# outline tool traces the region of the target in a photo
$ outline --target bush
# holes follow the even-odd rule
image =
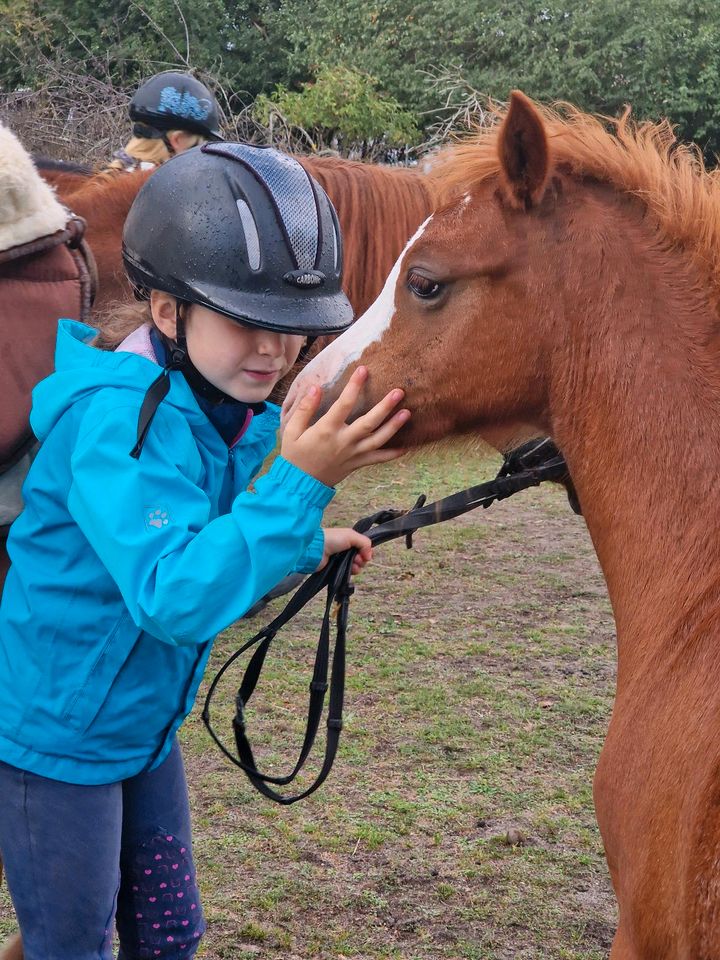
[[[260,95],[255,101],[254,114],[259,123],[272,128],[274,114],[283,122],[302,131],[309,147],[314,150],[336,150],[345,155],[370,159],[379,157],[393,148],[406,147],[418,142],[420,134],[414,115],[402,107],[395,99],[380,92],[373,77],[367,74],[341,66],[321,68],[314,82],[304,83],[300,92],[291,91],[280,84],[272,95]]]

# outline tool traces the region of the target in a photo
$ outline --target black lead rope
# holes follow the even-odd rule
[[[285,608],[274,620],[237,650],[224,664],[211,683],[201,716],[210,735],[225,756],[246,773],[253,786],[266,797],[283,805],[290,805],[312,794],[326,780],[336,756],[342,725],[349,602],[354,590],[351,579],[355,549],[332,556],[325,568],[309,577],[298,589]],[[328,591],[310,688],[307,725],[300,754],[293,770],[287,776],[271,776],[258,770],[246,733],[245,710],[253,694],[269,649],[278,632],[309,602],[323,590]],[[569,478],[565,460],[550,440],[534,440],[509,454],[495,480],[475,486],[429,504],[421,497],[410,511],[386,510],[360,520],[353,528],[368,536],[374,546],[402,537],[412,547],[412,536],[419,529],[457,517],[481,506],[485,508],[520,491],[549,480],[566,482]],[[225,673],[242,654],[257,644],[235,698],[235,715],[232,723],[237,757],[222,742],[211,725],[210,706],[217,687]],[[302,769],[316,738],[328,689],[329,697],[324,762],[314,782],[302,792],[287,797],[272,787],[290,785]],[[329,685],[331,622],[334,609],[336,620],[335,640]]]

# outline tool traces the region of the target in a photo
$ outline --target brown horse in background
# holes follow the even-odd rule
[[[370,370],[357,413],[365,412],[391,388],[402,387],[414,416],[396,439],[410,446],[470,431],[504,446],[525,428],[553,436],[565,455],[608,586],[617,628],[618,669],[616,701],[594,781],[595,807],[619,908],[619,925],[611,951],[611,960],[718,960],[720,956],[720,295],[720,177],[705,171],[698,150],[677,143],[668,123],[633,126],[627,116],[616,122],[613,136],[600,121],[569,107],[563,115],[540,109],[517,93],[501,121],[442,159],[447,201],[421,229],[398,261],[379,302],[303,371],[286,399],[286,416],[312,383],[327,384],[325,405],[334,399],[359,363]]]
[[[433,208],[434,182],[419,172],[403,168],[389,168],[333,158],[297,157],[299,161],[327,192],[337,210],[344,240],[344,288],[357,314],[363,312],[376,297],[389,270],[411,234]],[[96,259],[100,281],[96,309],[103,310],[114,301],[132,298],[122,265],[121,242],[123,225],[131,204],[150,172],[127,173],[111,171],[88,178],[75,174],[41,170],[41,174],[53,184],[61,201],[88,222],[86,237]]]

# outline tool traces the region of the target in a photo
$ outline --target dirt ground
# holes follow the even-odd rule
[[[288,809],[262,799],[210,743],[196,710],[181,731],[194,809],[196,858],[209,929],[198,955],[209,960],[352,958],[356,960],[493,960],[501,958],[569,958],[585,960],[607,957],[614,930],[615,906],[592,808],[591,779],[611,711],[614,685],[614,632],[606,592],[583,520],[573,515],[560,488],[545,487],[417,535],[413,552],[397,542],[378,548],[374,562],[359,579],[351,610],[345,725],[335,770],[316,796]],[[288,639],[281,636],[257,694],[249,731],[263,765],[280,773],[292,767],[302,739],[307,690],[319,621],[318,607],[302,614]],[[384,506],[409,506],[421,491],[435,498],[492,476],[497,463],[465,449],[434,451],[354,478],[341,489],[327,516],[339,526]],[[209,676],[236,647],[280,610],[279,600],[271,608],[223,633],[216,646]],[[229,709],[238,673],[222,689],[217,723],[229,736]],[[13,928],[6,892],[0,893],[0,936]]]

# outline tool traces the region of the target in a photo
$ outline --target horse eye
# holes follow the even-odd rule
[[[414,272],[410,272],[407,279],[407,285],[413,294],[422,299],[432,299],[438,296],[442,288],[441,284],[419,274]]]

